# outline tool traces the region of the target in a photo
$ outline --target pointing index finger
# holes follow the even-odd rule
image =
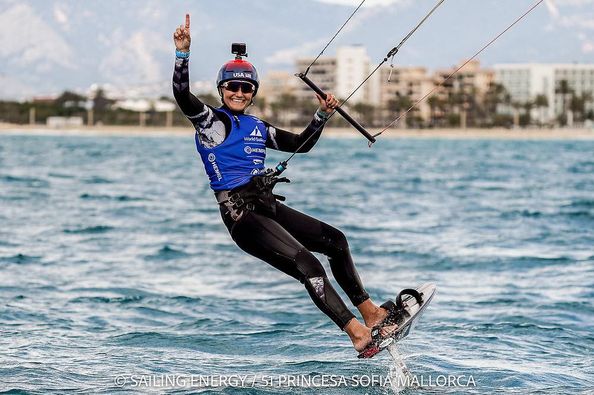
[[[190,29],[190,14],[186,14],[185,19],[185,27],[186,29]]]

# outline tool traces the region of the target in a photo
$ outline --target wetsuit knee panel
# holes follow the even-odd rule
[[[305,287],[316,305],[332,319],[340,328],[342,330],[346,325],[354,316],[346,306],[340,297],[330,283],[326,275],[323,276],[307,278],[305,282]]]

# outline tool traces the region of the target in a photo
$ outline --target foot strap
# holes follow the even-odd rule
[[[406,308],[405,307],[402,300],[402,296],[404,295],[408,295],[414,297],[419,305],[422,305],[423,303],[422,295],[415,289],[404,289],[397,295],[396,300],[396,304],[398,308],[403,310]]]
[[[383,338],[380,331],[383,327],[393,325],[400,325],[405,317],[409,316],[402,299],[404,295],[409,295],[416,299],[417,303],[421,306],[423,303],[422,294],[414,289],[404,289],[396,296],[396,303],[389,300],[382,304],[380,307],[385,309],[388,314],[381,323],[373,327],[371,331],[372,340],[365,349],[358,354],[358,358],[371,358],[394,342],[394,338],[390,336]]]

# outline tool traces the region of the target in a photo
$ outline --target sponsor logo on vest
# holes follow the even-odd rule
[[[264,139],[261,137],[252,137],[246,136],[245,138],[244,136],[244,141],[247,142],[252,142],[265,143]]]
[[[263,163],[263,160],[257,159],[253,159],[253,161],[254,165],[258,165]]]
[[[214,153],[209,153],[208,157],[208,161],[210,162],[212,166],[218,181],[221,181],[222,179],[223,178],[219,168],[216,162],[216,157]]]
[[[247,146],[244,148],[244,152],[249,155],[250,154],[254,153],[258,153],[265,154],[265,149],[261,148],[252,148],[251,146]]]
[[[260,131],[257,126],[256,126],[252,132],[251,131],[250,136],[255,137],[263,137]]]

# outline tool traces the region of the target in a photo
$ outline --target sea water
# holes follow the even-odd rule
[[[187,137],[142,137],[0,136],[0,391],[31,393],[277,393],[392,393],[403,388],[391,382],[394,365],[387,351],[370,360],[359,360],[347,337],[315,307],[300,283],[236,248],[223,225],[190,132]],[[594,391],[594,141],[450,140],[381,139],[371,150],[363,139],[324,138],[309,154],[295,156],[285,174],[293,183],[280,185],[275,192],[287,196],[287,204],[336,226],[346,233],[363,282],[374,300],[381,303],[403,288],[435,281],[439,291],[412,334],[397,346],[415,382],[406,384],[415,393],[570,393]],[[285,158],[285,154],[270,154],[268,165]]]

